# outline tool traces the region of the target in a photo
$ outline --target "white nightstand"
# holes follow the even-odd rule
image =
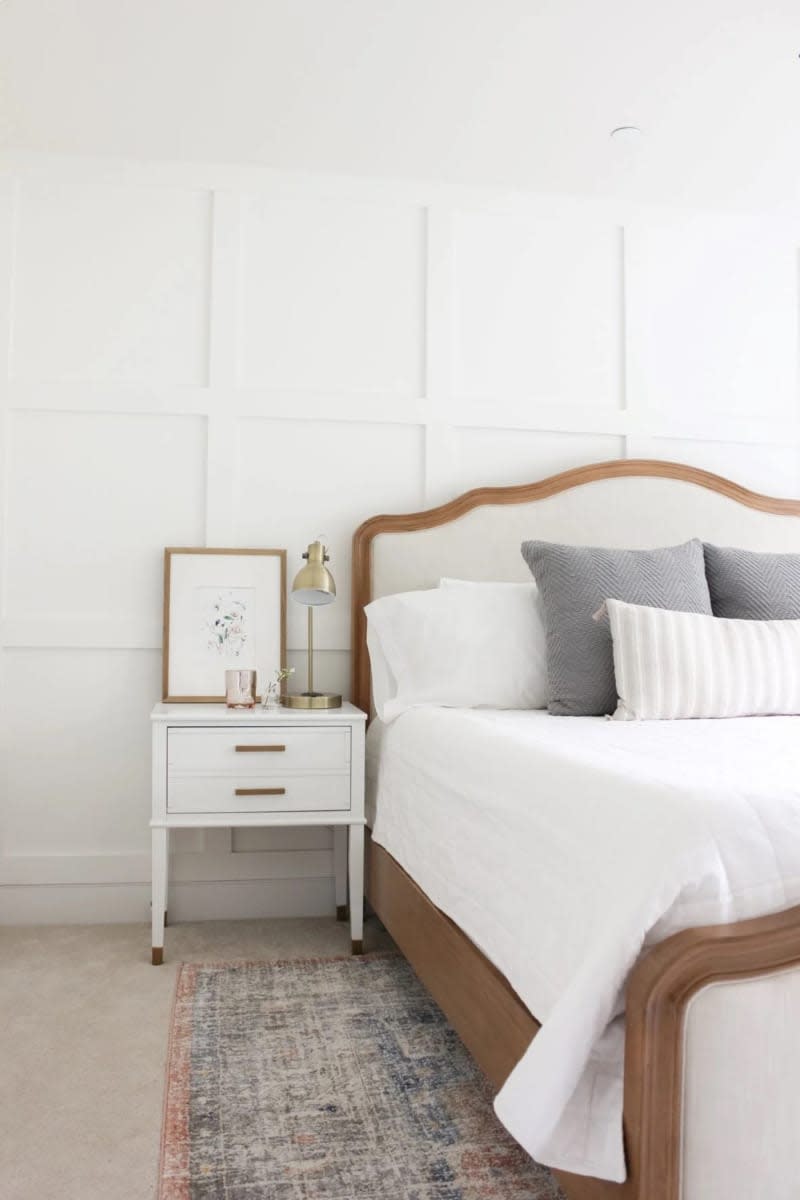
[[[280,709],[275,711],[229,709],[223,705],[158,703],[152,711],[152,964],[162,964],[166,920],[170,829],[183,828],[255,827],[321,825],[333,827],[337,918],[346,919],[349,873],[349,899],[352,953],[363,953],[364,799],[364,763],[365,713],[348,703],[331,710]]]

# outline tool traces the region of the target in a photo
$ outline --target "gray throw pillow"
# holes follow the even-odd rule
[[[705,564],[713,612],[716,617],[762,620],[789,620],[800,619],[800,555],[756,552],[704,544]]]
[[[711,603],[705,574],[702,542],[696,539],[679,546],[646,551],[582,547],[528,540],[521,545],[522,554],[539,587],[545,623],[549,693],[548,711],[557,715],[597,715],[613,713],[617,702],[611,634],[608,621],[593,621],[593,615],[609,597],[629,603],[680,611],[711,614]]]

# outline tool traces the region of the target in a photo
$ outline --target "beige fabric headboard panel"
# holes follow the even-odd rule
[[[762,497],[719,477],[677,464],[632,460],[584,467],[526,487],[487,489],[471,493],[428,513],[373,518],[356,531],[353,550],[353,701],[366,708],[369,702],[369,669],[362,607],[371,599],[396,592],[436,586],[442,575],[479,580],[525,581],[531,577],[520,553],[520,543],[528,537],[577,544],[638,548],[672,545],[694,538],[763,551],[800,552],[800,502]]]

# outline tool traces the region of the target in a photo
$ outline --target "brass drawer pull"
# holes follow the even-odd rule
[[[235,796],[249,796],[284,795],[287,790],[283,787],[274,787],[270,788],[235,788]]]
[[[286,746],[282,744],[238,744],[234,747],[236,752],[285,752]]]

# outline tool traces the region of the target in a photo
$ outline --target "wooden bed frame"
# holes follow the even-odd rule
[[[626,1037],[623,1121],[628,1177],[622,1184],[555,1171],[570,1200],[679,1200],[681,1193],[681,1159],[684,1018],[690,998],[713,981],[749,979],[800,965],[800,906],[773,915],[727,925],[690,929],[663,941],[642,958],[629,977],[626,1001]],[[437,908],[390,855],[369,839],[366,890],[371,905],[492,1083],[499,1088],[540,1027],[505,979],[454,923]],[[378,534],[429,529],[453,521],[479,506],[512,504],[545,498],[595,481],[635,476],[680,480],[717,492],[750,508],[786,516],[800,517],[800,501],[776,499],[757,494],[717,476],[678,464],[627,459],[573,470],[530,485],[473,490],[438,508],[413,514],[377,516],[360,525],[353,538],[352,653],[352,700],[370,712],[371,696],[364,607],[372,598],[372,544]]]

